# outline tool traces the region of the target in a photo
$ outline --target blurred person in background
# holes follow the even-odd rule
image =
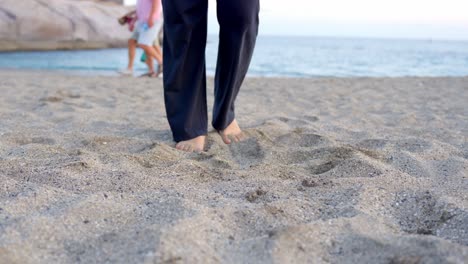
[[[142,76],[157,77],[162,73],[163,67],[162,68],[163,62],[162,53],[160,47],[154,47],[153,45],[158,38],[158,37],[163,25],[162,16],[162,9],[161,0],[137,0],[137,10],[129,13],[119,19],[119,23],[123,24],[128,23],[130,29],[133,33],[128,42],[128,67],[119,71],[121,74],[128,75],[133,75],[133,65],[137,47],[142,48],[146,56],[144,60],[148,66],[149,71]],[[156,71],[154,69],[153,58],[158,62],[158,67]]]

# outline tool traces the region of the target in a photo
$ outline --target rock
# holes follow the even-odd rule
[[[25,50],[83,49],[118,47],[125,46],[130,34],[127,27],[118,25],[117,19],[132,9],[131,7],[126,7],[110,2],[92,1],[60,0],[1,0],[0,13],[0,51]]]

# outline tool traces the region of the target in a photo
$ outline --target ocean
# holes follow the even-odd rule
[[[417,40],[346,38],[259,36],[255,52],[248,75],[253,76],[304,77],[324,77],[328,76],[345,77],[358,77],[362,76],[381,77],[414,76],[468,76],[468,41]],[[101,75],[116,75],[117,70],[126,67],[127,61],[127,49],[103,49],[97,50],[20,52],[8,52],[0,53],[0,68],[11,69],[54,70],[80,74]],[[206,51],[207,74],[213,76],[215,71],[218,42],[216,36],[209,36]],[[137,75],[145,72],[146,66],[138,60],[135,64],[135,71]],[[141,51],[137,52],[137,59],[141,56]]]

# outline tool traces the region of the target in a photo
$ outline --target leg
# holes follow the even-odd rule
[[[161,48],[160,46],[153,46],[156,52],[158,58],[161,58],[158,60],[158,64],[160,65],[161,68],[163,65],[163,57],[162,53]]]
[[[154,46],[138,45],[143,49],[144,49],[148,56],[153,58],[157,60],[159,64],[162,64],[162,54],[158,53],[156,48]],[[144,46],[146,47],[143,47]]]
[[[146,63],[148,68],[148,72],[152,73],[153,71],[154,73],[154,67],[153,58],[151,56],[147,56],[146,59],[145,63]]]
[[[205,52],[207,32],[207,18],[208,0],[163,0],[164,18],[164,50],[163,54],[164,64],[164,93],[167,116],[175,141],[179,143],[177,148],[188,150],[184,147],[200,150],[200,144],[204,142],[204,137],[207,133],[207,116],[205,62]],[[189,142],[189,146],[180,143],[192,140],[198,142],[194,145]]]
[[[213,111],[213,127],[219,131],[225,143],[229,144],[231,141],[228,137],[232,137],[236,142],[242,138],[241,131],[235,119],[234,107],[234,103],[248,69],[252,57],[258,31],[258,26],[259,0],[217,0],[217,11],[218,21],[220,25],[220,37],[217,66],[215,80],[215,101]]]
[[[153,47],[151,46],[140,44],[138,44],[138,47],[144,50],[144,51],[147,55],[147,63],[149,70],[149,72],[154,72],[154,67],[152,58],[155,58],[155,52]],[[149,62],[151,63],[148,63]]]
[[[136,50],[137,45],[137,41],[134,39],[129,39],[128,42],[128,65],[127,69],[129,70],[133,70],[133,66]]]
[[[160,35],[162,31],[163,27],[163,23],[164,24],[162,20],[158,20],[155,24],[154,26],[156,30],[155,39],[152,44],[156,54],[156,58],[160,67],[159,66],[158,73],[160,69],[161,71],[162,69],[163,61],[163,57],[161,49],[162,44],[160,42]]]

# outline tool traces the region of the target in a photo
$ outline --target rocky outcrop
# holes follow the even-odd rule
[[[117,18],[128,12],[129,8],[111,2],[66,0],[0,0],[0,51],[23,50],[81,49],[119,47],[125,45],[130,33],[126,27],[120,26],[117,22]]]

